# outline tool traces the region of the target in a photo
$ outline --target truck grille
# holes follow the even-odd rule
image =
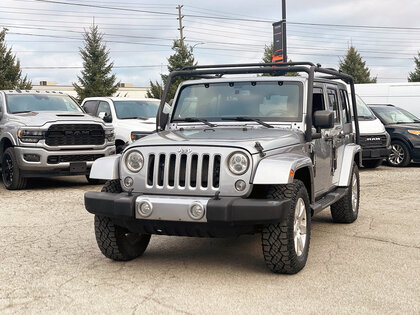
[[[97,154],[93,155],[92,154],[88,155],[60,155],[48,156],[47,163],[50,164],[56,164],[64,162],[83,162],[94,161],[99,158],[104,157],[104,154]]]
[[[368,136],[360,136],[360,145],[363,147],[369,148],[372,147],[385,147],[387,142],[387,139],[385,135],[377,135],[379,136],[374,135],[370,135]]]
[[[184,154],[180,153],[162,153],[158,154],[152,153],[147,156],[146,166],[147,164],[146,183],[147,188],[164,188],[171,189],[175,188],[192,190],[197,189],[204,191],[209,190],[219,189],[220,179],[221,155],[216,155],[193,153]]]
[[[101,125],[95,124],[56,124],[51,126],[48,130],[46,134],[46,144],[50,146],[61,146],[84,145],[100,145],[104,144],[105,140],[105,134],[103,129]]]

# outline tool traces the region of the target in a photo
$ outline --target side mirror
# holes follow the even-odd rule
[[[172,106],[174,99],[170,99],[172,100],[169,100],[168,104],[171,106]]]
[[[316,128],[318,133],[323,129],[329,129],[334,127],[334,113],[333,111],[323,110],[318,110],[320,111],[315,111],[313,115],[313,124],[315,128]]]
[[[105,112],[100,112],[98,115],[98,117],[102,119],[103,121],[108,123],[112,122],[112,117]]]

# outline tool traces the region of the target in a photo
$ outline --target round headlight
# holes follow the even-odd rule
[[[144,163],[144,159],[142,154],[139,152],[134,150],[134,151],[129,152],[126,156],[125,161],[126,166],[130,171],[135,173],[140,171],[142,168]]]
[[[235,175],[241,175],[245,173],[248,169],[249,165],[249,160],[247,156],[244,153],[240,152],[233,152],[228,160],[228,166],[230,171]]]

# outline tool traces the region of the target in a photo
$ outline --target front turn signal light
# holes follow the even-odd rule
[[[416,135],[420,135],[420,130],[408,130],[408,133]]]

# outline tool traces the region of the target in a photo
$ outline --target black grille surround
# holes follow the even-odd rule
[[[55,164],[67,162],[85,162],[94,161],[97,159],[106,156],[103,154],[87,154],[83,155],[56,155],[48,156],[47,161],[48,164]]]
[[[387,143],[387,137],[384,135],[370,135],[364,136],[366,135],[361,135],[360,138],[360,143],[359,143],[362,147],[369,148],[385,147]]]
[[[101,125],[97,124],[55,124],[50,127],[46,133],[46,144],[49,146],[62,146],[85,145],[103,145],[105,142],[105,133]]]

